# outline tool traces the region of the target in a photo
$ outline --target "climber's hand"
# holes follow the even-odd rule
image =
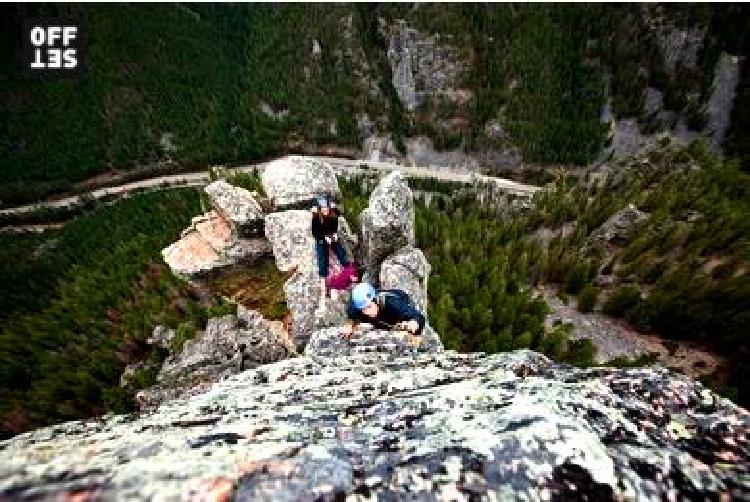
[[[354,326],[351,324],[345,324],[345,325],[341,327],[339,332],[343,338],[347,339],[351,337],[353,334],[354,330]]]
[[[325,238],[326,243],[331,244],[332,240],[331,241],[331,237],[327,236]]]
[[[413,334],[417,331],[419,327],[418,323],[414,320],[408,320],[410,321],[405,321],[401,322],[396,325],[399,329],[407,331]]]

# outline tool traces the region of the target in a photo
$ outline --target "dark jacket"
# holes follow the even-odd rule
[[[329,216],[321,218],[318,208],[317,212],[313,212],[312,218],[311,229],[313,237],[318,241],[324,240],[325,236],[329,236],[336,235],[338,230],[338,218],[340,214],[338,208],[333,208]]]
[[[397,289],[391,289],[378,291],[376,298],[379,308],[378,314],[376,318],[371,318],[367,316],[360,310],[354,307],[351,301],[348,306],[347,314],[350,319],[356,322],[368,323],[379,329],[393,329],[396,324],[404,321],[415,320],[419,326],[416,334],[421,334],[426,321],[424,315],[420,312],[412,305],[410,297],[404,291]]]

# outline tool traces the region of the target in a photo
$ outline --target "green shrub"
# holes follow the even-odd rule
[[[565,276],[563,287],[565,292],[571,294],[577,294],[586,284],[589,278],[589,270],[588,263],[582,260],[574,262],[576,263],[570,268]]]
[[[610,296],[605,302],[602,307],[602,311],[608,315],[621,316],[629,316],[636,312],[641,305],[641,291],[635,286],[628,285],[626,286],[621,286],[614,290]]]
[[[131,398],[126,390],[119,387],[111,387],[103,390],[103,403],[106,408],[116,414],[122,414],[130,412],[134,410],[134,407]]]
[[[595,364],[596,349],[591,340],[589,339],[583,338],[568,341],[567,351],[560,357],[560,361],[579,367],[587,367]]]
[[[227,179],[227,182],[233,185],[238,186],[247,190],[257,192],[261,197],[265,197],[265,191],[262,184],[259,173],[255,170],[250,172],[240,172],[235,174]]]
[[[592,285],[588,284],[582,288],[577,298],[577,310],[583,313],[592,311],[596,306],[598,299],[598,290]]]
[[[286,302],[276,302],[271,304],[270,304],[261,312],[266,319],[273,320],[282,320],[289,311]]]
[[[627,368],[631,368],[649,366],[657,362],[659,354],[652,352],[644,353],[634,358],[630,357],[620,356],[612,359],[606,362],[605,365],[614,367]]]
[[[191,321],[187,321],[179,324],[176,330],[175,335],[171,342],[172,349],[175,353],[179,353],[182,349],[186,341],[194,338],[196,334],[196,325]]]

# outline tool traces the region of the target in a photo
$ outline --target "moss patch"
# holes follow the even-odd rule
[[[268,257],[250,266],[237,267],[207,281],[206,286],[213,294],[222,296],[242,305],[247,308],[259,311],[269,320],[282,320],[288,311],[283,290],[283,285],[288,276],[277,269],[273,258]]]

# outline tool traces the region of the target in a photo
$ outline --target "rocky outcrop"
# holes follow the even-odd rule
[[[150,414],[115,416],[66,423],[21,434],[0,444],[0,498],[10,500],[94,499],[99,500],[399,500],[637,500],[641,501],[742,499],[750,494],[750,414],[685,377],[660,369],[574,368],[556,364],[538,354],[526,350],[494,355],[413,351],[404,345],[395,350],[381,350],[387,345],[399,346],[393,333],[377,333],[378,338],[349,340],[351,350],[331,356],[311,347],[309,356],[290,359],[230,376],[200,394],[166,403]]]
[[[287,108],[282,108],[277,110],[267,103],[263,101],[261,101],[259,106],[261,111],[267,116],[276,120],[282,120],[286,118],[290,114],[290,110]]]
[[[651,87],[646,87],[644,106],[644,114],[649,117],[656,115],[664,110],[664,93],[658,89]]]
[[[309,157],[293,156],[288,156],[272,161],[266,165],[261,175],[261,179],[264,189],[272,204],[278,209],[309,207],[317,194],[327,194],[337,197],[340,193],[334,172],[329,164]]]
[[[417,308],[422,312],[426,312],[427,300],[427,283],[431,268],[422,251],[412,247],[404,247],[396,253],[391,255],[382,262],[380,269],[379,282],[381,287],[385,289],[400,289],[408,293]]]
[[[386,161],[393,161],[400,155],[390,135],[384,136],[371,135],[363,139],[362,149],[364,159],[377,162]]]
[[[360,243],[365,267],[371,280],[376,280],[379,276],[380,265],[385,258],[405,246],[413,246],[415,242],[414,225],[414,206],[412,192],[402,174],[398,172],[392,172],[385,176],[371,194],[368,207],[364,210],[360,216],[361,238]]]
[[[203,215],[193,218],[189,227],[183,231],[179,240],[162,250],[162,257],[173,272],[177,275],[188,279],[199,278],[218,270],[233,266],[239,263],[252,263],[258,259],[268,255],[271,250],[266,240],[261,237],[244,238],[238,237],[231,221],[216,211],[212,210]]]
[[[271,250],[267,242],[263,237],[263,210],[251,192],[221,180],[213,182],[204,188],[213,208],[206,213],[192,219],[190,226],[181,233],[181,239],[162,250],[162,256],[174,273],[187,279],[197,279],[216,271],[242,263],[249,264],[269,254]]]
[[[424,100],[426,96],[443,96],[452,97],[451,93],[455,88],[464,69],[458,49],[440,39],[439,35],[426,35],[406,25],[402,19],[387,29],[388,44],[387,56],[391,65],[392,83],[400,100],[408,111],[414,111]]]
[[[162,325],[157,325],[154,329],[151,336],[147,339],[147,343],[151,345],[155,345],[163,348],[168,349],[172,346],[172,342],[176,335],[175,329],[174,330]]]
[[[657,38],[666,67],[673,72],[677,67],[694,68],[697,66],[699,53],[703,47],[706,32],[705,29],[696,27],[684,29],[677,28],[669,23],[660,27],[657,31]]]
[[[709,136],[711,145],[715,151],[719,151],[730,125],[731,117],[736,91],[740,78],[739,58],[722,52],[717,62],[714,73],[713,90],[708,105],[708,122],[706,130]]]
[[[476,171],[480,171],[480,164],[479,155],[474,154],[470,155],[466,154],[460,146],[451,150],[441,151],[437,151],[431,138],[424,136],[419,136],[404,139],[404,143],[406,150],[406,160],[408,164],[422,166],[437,168],[458,168],[463,170]]]
[[[307,269],[313,266],[313,262],[315,258],[314,239],[311,233],[311,211],[302,209],[296,209],[268,214],[265,218],[266,236],[270,242],[272,247],[277,266],[282,271],[288,271],[295,267],[302,269]]]
[[[626,321],[597,312],[582,313],[578,311],[576,301],[572,299],[565,303],[557,296],[557,289],[549,287],[539,287],[540,292],[550,308],[544,323],[552,330],[560,324],[568,325],[572,328],[570,334],[571,338],[591,340],[596,349],[595,360],[597,364],[606,364],[617,358],[624,360],[635,360],[647,356],[657,364],[685,374],[694,379],[707,377],[729,364],[724,358],[710,352],[704,347],[688,343],[675,344],[654,334],[640,332]],[[613,276],[598,276],[597,279],[602,279],[615,281]]]
[[[360,325],[356,330],[352,338],[346,339],[341,336],[337,327],[320,329],[313,333],[305,349],[305,355],[313,357],[335,357],[369,353],[377,353],[395,356],[425,352],[439,352],[443,350],[442,344],[433,329],[427,330],[421,335],[412,335],[404,331],[392,331],[373,329],[366,325]]]
[[[193,392],[199,385],[214,382],[231,374],[290,357],[295,351],[280,323],[266,320],[260,313],[240,307],[236,315],[229,315],[209,319],[205,331],[196,333],[195,338],[186,340],[180,350],[174,351],[164,362],[158,374],[156,385],[138,393],[137,400],[142,407],[152,406],[166,399],[173,399],[186,393]],[[165,338],[169,338],[170,348],[175,335],[165,337],[162,329],[152,337],[154,342],[163,346]]]
[[[651,215],[637,209],[634,205],[631,204],[614,214],[599,227],[591,232],[587,240],[587,246],[592,247],[602,247],[610,244],[619,245],[624,243],[631,239],[640,224],[646,220]]]
[[[212,206],[216,212],[223,216],[225,220],[231,222],[231,226],[238,237],[250,237],[262,235],[263,229],[263,212],[260,205],[248,190],[230,184],[222,180],[211,182],[204,190],[208,196]]]
[[[292,315],[291,335],[298,349],[302,350],[306,344],[315,326],[315,313],[320,295],[319,278],[316,270],[311,267],[300,270],[286,281],[283,287],[287,301],[287,306]]]

